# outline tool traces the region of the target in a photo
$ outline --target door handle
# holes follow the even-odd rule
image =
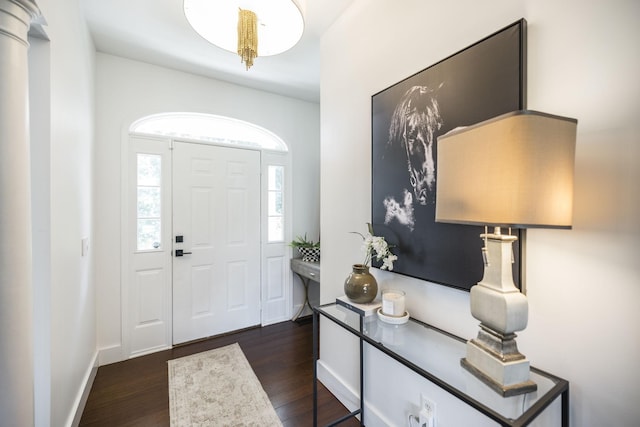
[[[192,254],[192,252],[186,252],[181,249],[177,249],[176,251],[175,249],[175,257],[182,257],[184,255]]]

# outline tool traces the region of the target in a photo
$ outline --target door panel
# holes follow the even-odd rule
[[[135,351],[144,350],[157,347],[163,347],[167,345],[166,336],[166,330],[167,312],[163,309],[165,305],[164,296],[162,290],[167,282],[167,278],[164,269],[160,269],[139,270],[134,273],[135,275],[132,292],[133,300],[137,303],[133,311],[134,316],[133,323],[133,342]]]
[[[177,344],[259,324],[260,320],[260,153],[256,151],[177,142],[173,151],[173,228],[175,236],[183,236],[183,243],[174,242],[174,249],[182,249],[186,255],[173,258],[173,343]]]
[[[127,286],[123,287],[123,326],[124,346],[123,350],[125,357],[132,357],[171,347],[171,257],[170,230],[171,190],[170,186],[171,168],[169,141],[132,137],[129,141],[126,181],[127,185],[127,195],[125,203],[126,220],[124,224],[124,240],[123,262]],[[146,223],[156,223],[160,226],[147,229]],[[156,167],[149,166],[156,162]],[[157,197],[148,198],[152,194]]]
[[[267,325],[291,319],[292,306],[291,271],[289,267],[291,250],[287,243],[290,239],[284,236],[290,236],[289,226],[284,226],[286,218],[291,218],[292,213],[289,201],[288,189],[291,188],[289,169],[289,158],[286,153],[279,153],[264,151],[262,155],[262,167],[269,179],[263,179],[262,203],[265,207],[270,206],[269,195],[271,189],[282,190],[282,233],[280,237],[270,234],[271,225],[270,220],[270,209],[268,209],[269,214],[263,216],[262,221],[263,226],[262,233],[263,243],[262,252],[262,325]],[[274,168],[282,168],[283,178],[282,187],[271,187],[276,182],[270,182],[272,177],[269,172]]]

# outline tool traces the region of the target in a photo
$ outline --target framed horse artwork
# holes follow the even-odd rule
[[[372,223],[376,234],[384,237],[394,247],[393,251],[399,258],[394,264],[394,272],[467,291],[482,278],[483,268],[481,252],[482,242],[479,236],[484,230],[480,227],[439,223],[435,223],[435,191],[437,183],[437,137],[455,128],[474,124],[501,114],[526,107],[526,21],[522,19],[433,65],[377,93],[372,96]],[[521,249],[524,231],[517,231],[519,245],[514,246],[514,281],[519,288],[522,282]]]

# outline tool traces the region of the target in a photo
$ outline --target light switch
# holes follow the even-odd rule
[[[81,244],[82,246],[81,253],[83,257],[87,255],[89,251],[89,239],[90,238],[86,237],[82,239]]]

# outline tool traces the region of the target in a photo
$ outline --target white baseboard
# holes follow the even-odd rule
[[[322,360],[317,360],[317,370],[318,380],[351,412],[359,408],[360,403],[359,392],[348,385],[333,372]],[[393,425],[381,414],[377,410],[366,402],[366,393],[365,396],[365,419],[366,425],[371,427],[382,426],[387,427]]]
[[[349,411],[353,411],[359,408],[360,402],[359,397],[359,393],[348,385],[340,378],[320,359],[317,362],[317,373],[318,379]]]
[[[99,349],[98,354],[98,358],[99,366],[102,366],[122,361],[123,360],[122,350],[122,346],[119,344]]]
[[[291,320],[291,318],[287,316],[280,316],[275,318],[267,319],[262,319],[261,327],[262,325],[262,327],[271,325]]]
[[[66,425],[69,426],[76,427],[79,425],[85,406],[92,387],[93,382],[97,373],[98,365],[98,354],[97,351],[94,355],[93,360],[86,372],[83,381],[83,387],[81,387],[72,407],[72,411],[69,416],[69,419]]]

